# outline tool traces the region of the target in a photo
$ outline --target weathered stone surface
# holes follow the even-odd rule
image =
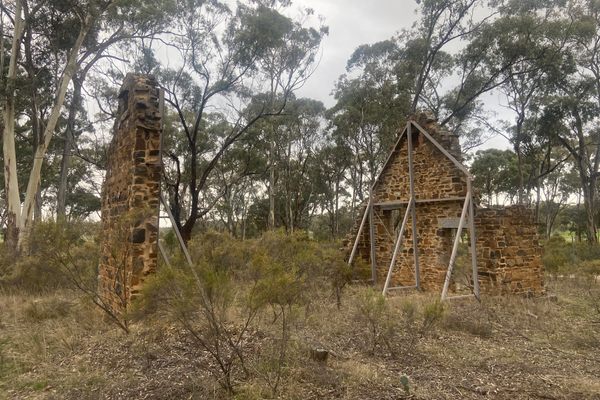
[[[416,210],[418,246],[422,288],[427,291],[441,291],[453,246],[453,229],[459,220],[467,190],[467,178],[462,171],[421,133],[414,129],[412,131],[415,196],[418,202]],[[480,271],[480,281],[484,290],[516,293],[527,292],[540,293],[543,289],[541,255],[534,222],[530,211],[521,207],[502,210],[477,209],[475,218],[478,264]],[[394,241],[401,224],[410,195],[407,135],[395,147],[373,188],[373,203],[395,202],[406,203],[393,210],[379,206],[374,206],[375,245],[378,283],[383,283],[392,258]],[[409,218],[404,237],[403,245],[396,261],[391,286],[415,286],[412,225]],[[426,113],[411,117],[460,162],[460,149],[458,138],[440,127]],[[366,225],[359,240],[357,256],[370,261],[369,229]],[[366,205],[363,205],[355,225],[344,244],[348,257],[354,242]]]
[[[499,293],[542,294],[544,290],[543,279],[544,272],[541,260],[542,252],[533,213],[524,206],[513,206],[505,208],[478,209],[475,217],[479,279],[482,289],[488,292]]]
[[[156,271],[157,261],[157,251],[160,171],[160,139],[162,126],[159,105],[159,91],[157,82],[153,76],[128,74],[120,91],[118,116],[115,122],[113,137],[109,150],[109,157],[102,197],[102,240],[101,247],[102,255],[99,267],[98,286],[98,295],[118,314],[122,313],[138,291],[146,276]]]

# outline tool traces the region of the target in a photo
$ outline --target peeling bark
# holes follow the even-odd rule
[[[11,48],[11,53],[9,61],[9,68],[6,83],[6,97],[4,103],[4,110],[3,154],[4,158],[5,188],[7,208],[7,227],[5,241],[9,248],[16,249],[20,225],[20,201],[19,188],[17,174],[15,140],[15,105],[14,101],[15,93],[15,84],[17,73],[17,60],[19,56],[20,45],[23,33],[24,23],[22,16],[22,4],[20,0],[16,0],[16,4],[14,22],[14,31]]]

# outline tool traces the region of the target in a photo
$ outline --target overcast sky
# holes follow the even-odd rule
[[[335,82],[339,76],[345,72],[346,63],[353,52],[359,45],[388,39],[401,29],[410,27],[416,19],[415,11],[416,7],[414,0],[295,0],[296,6],[309,7],[315,10],[315,14],[323,16],[325,25],[329,26],[329,35],[325,39],[322,46],[322,57],[319,65],[313,76],[299,92],[301,96],[314,98],[323,101],[328,108],[334,105],[334,101],[331,95]]]
[[[314,74],[298,92],[300,96],[313,98],[321,101],[328,107],[334,106],[334,100],[331,93],[339,76],[345,72],[346,62],[356,48],[362,44],[373,43],[388,39],[403,29],[411,27],[417,18],[416,9],[417,5],[414,0],[295,0],[294,4],[298,7],[309,7],[315,10],[315,14],[324,17],[324,24],[329,27],[329,35],[323,40],[320,62]],[[512,117],[502,105],[504,99],[497,93],[489,93],[484,98],[485,104],[499,116],[505,120]],[[480,149],[493,147],[500,148],[506,148],[510,147],[508,142],[502,137],[496,137],[482,145]]]

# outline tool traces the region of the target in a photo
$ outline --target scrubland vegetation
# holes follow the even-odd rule
[[[256,240],[240,241],[215,231],[195,236],[190,245],[195,265],[192,271],[170,243],[172,267],[162,265],[158,273],[150,278],[128,314],[127,333],[93,303],[93,289],[97,261],[96,228],[92,225],[65,228],[45,223],[34,232],[35,251],[15,265],[2,264],[0,279],[0,398],[15,399],[175,398],[256,399],[271,398],[414,399],[497,398],[594,399],[600,392],[600,292],[598,250],[553,237],[546,247],[547,297],[483,297],[481,303],[469,299],[440,303],[437,294],[409,293],[384,299],[378,290],[357,282],[367,271],[366,266],[350,270],[343,261],[336,244],[316,242],[301,232],[291,235],[268,233]]]
[[[600,156],[600,8],[599,0],[464,0],[378,1],[363,10],[409,2],[416,11],[412,25],[398,26],[374,43],[354,43],[355,50],[345,55],[337,43],[353,41],[346,34],[385,29],[351,1],[309,2],[282,0],[60,0],[0,0],[0,131],[3,145],[0,198],[0,399],[476,399],[599,399],[600,395],[600,252],[598,245]],[[424,111],[460,139],[465,165],[471,170],[476,204],[489,207],[517,204],[532,208],[545,242],[546,296],[528,298],[505,296],[440,303],[438,294],[410,292],[384,299],[378,290],[363,283],[370,274],[366,265],[349,268],[338,250],[340,239],[351,229],[408,117]],[[126,315],[115,315],[96,294],[99,242],[100,195],[116,121],[120,122],[119,93],[126,73],[153,74],[164,93],[161,192],[194,262],[191,268],[179,252],[173,233],[162,232],[170,259],[148,278]],[[339,76],[335,83],[319,81],[325,95],[302,90],[321,64]],[[335,32],[336,13],[361,17]],[[505,149],[479,147],[493,138]],[[326,61],[330,55],[345,62],[339,69]],[[117,244],[109,250],[117,257],[126,257]],[[458,252],[458,265],[466,255],[465,246]],[[120,215],[129,236],[128,215]],[[569,241],[555,234],[570,232]],[[335,16],[328,22],[324,10]]]

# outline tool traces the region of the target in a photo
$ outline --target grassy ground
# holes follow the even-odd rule
[[[431,296],[422,293],[389,298],[381,313],[365,310],[365,289],[354,287],[348,289],[338,310],[333,298],[324,296],[304,310],[296,310],[280,386],[275,397],[290,399],[484,399],[600,399],[600,283],[583,278],[548,281],[549,297],[530,299],[515,297],[487,297],[481,304],[470,300],[456,300],[439,308]],[[135,323],[129,336],[114,328],[89,304],[70,291],[40,296],[0,293],[0,399],[197,399],[228,398],[205,366],[213,360],[192,341],[185,331],[164,321]],[[237,380],[235,399],[268,398],[273,379],[257,359],[250,359],[251,378]],[[250,337],[249,354],[261,354],[260,348],[272,345],[275,335],[266,325]],[[328,349],[329,357],[326,363],[311,360],[310,349]]]

